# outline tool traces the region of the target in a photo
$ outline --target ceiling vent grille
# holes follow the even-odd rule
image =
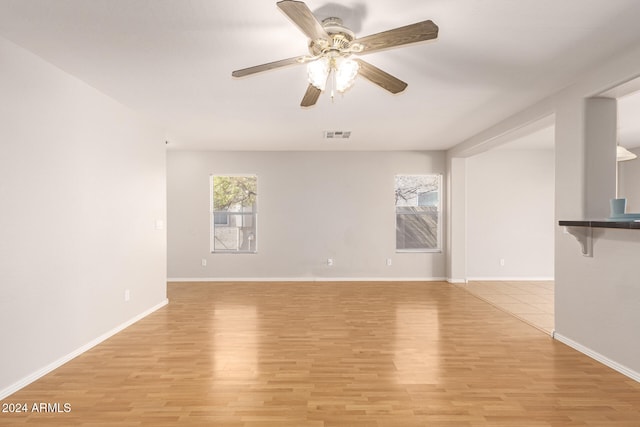
[[[324,131],[324,139],[349,139],[351,134],[351,131]]]

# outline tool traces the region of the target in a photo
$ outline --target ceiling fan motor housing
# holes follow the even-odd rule
[[[349,29],[344,26],[342,20],[336,17],[330,17],[322,20],[322,26],[329,36],[329,40],[319,39],[309,41],[309,50],[312,55],[316,56],[325,54],[331,51],[337,51],[334,53],[344,53],[349,50],[351,42],[355,39],[355,34]]]

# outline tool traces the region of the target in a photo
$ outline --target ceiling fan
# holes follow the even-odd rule
[[[436,38],[438,34],[438,27],[430,20],[420,22],[356,39],[354,33],[343,25],[341,18],[331,17],[319,22],[304,2],[291,0],[277,1],[277,6],[309,38],[308,47],[310,55],[303,55],[233,71],[232,77],[242,77],[290,65],[307,63],[309,85],[301,103],[302,107],[314,106],[329,81],[333,98],[334,90],[342,92],[350,87],[358,74],[393,94],[401,92],[407,87],[406,83],[356,56]],[[356,58],[352,59],[353,54]]]

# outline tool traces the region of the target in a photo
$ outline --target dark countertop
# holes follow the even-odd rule
[[[628,229],[640,229],[640,222],[630,221],[601,220],[580,220],[576,221],[568,220],[563,220],[559,221],[559,226],[584,227],[605,228]]]

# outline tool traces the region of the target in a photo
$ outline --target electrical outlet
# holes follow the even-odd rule
[[[202,259],[201,262],[202,267],[206,267],[207,265],[207,261],[206,259]]]
[[[501,258],[500,261],[500,266],[505,266],[505,259]]]
[[[328,258],[327,261],[327,265],[329,266],[333,266],[334,264],[334,260],[332,258]]]
[[[387,266],[391,266],[392,264],[392,260],[391,258],[387,258],[386,260],[386,264]]]
[[[127,302],[130,300],[130,290],[128,289],[126,289],[124,293],[124,301]]]

